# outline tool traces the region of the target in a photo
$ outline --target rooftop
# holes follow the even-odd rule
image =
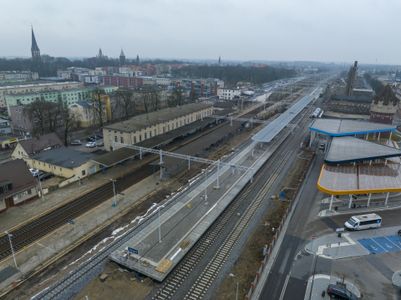
[[[90,153],[73,150],[65,147],[60,147],[62,148],[57,148],[49,150],[43,151],[33,157],[33,159],[54,165],[65,168],[73,169],[74,168],[80,166],[85,163],[92,159],[94,155]]]
[[[59,138],[55,133],[50,133],[41,136],[19,141],[19,143],[24,149],[28,155],[31,155],[39,152],[47,148],[59,147],[63,145],[63,144]]]
[[[60,85],[68,83],[69,84],[75,83],[76,84],[82,84],[81,82],[69,81],[60,81],[56,82],[47,80],[37,80],[33,81],[17,82],[0,83],[0,89],[4,89],[14,87],[22,87],[31,86],[50,85]]]
[[[5,194],[5,196],[10,196],[16,193],[24,190],[28,188],[36,186],[36,182],[34,178],[31,174],[25,162],[21,159],[16,159],[0,164],[0,184],[9,182],[12,183],[12,189]]]
[[[213,105],[206,103],[192,103],[172,108],[167,108],[156,111],[146,114],[142,114],[131,118],[125,121],[120,122],[109,125],[104,127],[106,129],[127,132],[132,132],[143,129],[147,127],[166,122],[173,119],[187,115],[191,113],[205,109]]]
[[[252,138],[253,141],[267,143],[271,141],[277,134],[279,132],[291,122],[308,104],[318,97],[318,96],[322,88],[316,88],[313,92],[303,97],[294,104],[288,109],[272,121],[268,123],[265,127],[255,134]]]
[[[376,104],[379,102],[383,102],[384,105],[387,105],[391,103],[393,105],[398,105],[399,101],[390,85],[386,85],[380,94],[375,97],[374,99],[374,103]]]
[[[336,137],[332,139],[324,162],[332,164],[337,164],[355,162],[367,160],[372,160],[384,158],[401,156],[401,150],[396,148],[352,137]]]
[[[391,132],[396,130],[396,126],[388,124],[375,123],[371,122],[350,120],[340,119],[317,119],[310,125],[309,129],[316,132],[334,137],[346,136],[350,136],[358,134],[364,134],[384,132]]]
[[[327,165],[323,165],[317,184],[319,190],[325,193],[333,195],[365,194],[372,193],[401,192],[401,181],[400,164],[390,162],[386,164],[372,165],[358,165],[360,166],[346,165],[335,166]]]

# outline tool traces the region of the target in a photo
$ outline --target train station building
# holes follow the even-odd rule
[[[375,199],[381,199],[381,205],[387,206],[391,193],[401,192],[401,152],[396,142],[391,139],[396,127],[392,125],[359,121],[331,119],[319,119],[314,121],[310,127],[311,135],[311,146],[319,135],[326,146],[319,149],[325,151],[324,161],[317,184],[319,190],[330,196],[329,205],[329,211],[335,210],[334,201],[346,201],[348,208],[356,208],[355,199],[358,199],[358,207],[368,207],[372,205],[373,194],[383,194]]]
[[[153,112],[136,116],[124,121],[105,126],[103,130],[104,144],[106,150],[111,151],[113,143],[136,144],[154,137],[171,131],[207,117],[213,114],[213,109],[212,104],[206,103],[192,103],[176,107],[163,109]]]

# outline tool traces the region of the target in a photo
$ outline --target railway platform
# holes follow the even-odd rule
[[[171,207],[167,202],[157,210],[151,223],[135,235],[127,242],[110,256],[113,261],[146,275],[158,281],[162,281],[198,240],[209,227],[231,202],[247,183],[251,181],[255,173],[271,155],[274,151],[273,147],[266,150],[255,147],[256,143],[251,143],[225,163],[232,164],[240,164],[247,167],[253,167],[248,171],[236,171],[227,166],[220,169],[219,188],[216,188],[216,170],[205,170],[198,180],[183,193],[178,195]]]

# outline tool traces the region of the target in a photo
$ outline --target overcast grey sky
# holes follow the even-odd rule
[[[304,60],[348,62],[355,59],[367,63],[401,63],[401,44],[399,40],[401,0],[107,0],[0,0],[0,56],[30,56],[30,25],[33,25],[41,52],[54,56],[94,56],[100,47],[107,56],[117,57],[122,47],[128,57],[135,57],[137,53],[142,57],[156,58],[208,58],[217,59],[220,54],[225,59]]]

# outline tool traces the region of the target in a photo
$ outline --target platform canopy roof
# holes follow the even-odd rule
[[[115,165],[123,162],[134,157],[138,154],[138,151],[128,148],[123,147],[113,151],[93,158],[92,161],[103,166],[104,167],[111,167]]]
[[[324,164],[321,170],[317,185],[318,189],[323,192],[332,195],[366,194],[373,193],[401,192],[401,183],[400,164],[392,163],[388,163],[387,165],[383,164],[377,165],[361,165],[357,166],[347,165],[333,166]]]
[[[341,119],[316,119],[309,128],[310,130],[333,137],[347,136],[358,135],[362,135],[372,133],[387,132],[391,132],[396,130],[396,126],[389,124],[376,123],[364,121],[349,120]]]
[[[271,122],[269,123],[252,137],[252,140],[257,142],[268,143],[298,115],[305,107],[318,97],[321,91],[321,88],[315,88],[311,93],[303,97],[294,104],[288,109]]]
[[[370,160],[381,159],[392,157],[397,157],[401,156],[401,150],[396,148],[385,145],[379,144],[365,140],[352,137],[336,137],[332,139],[332,140],[325,158],[325,162],[331,164],[338,164],[347,163]]]

